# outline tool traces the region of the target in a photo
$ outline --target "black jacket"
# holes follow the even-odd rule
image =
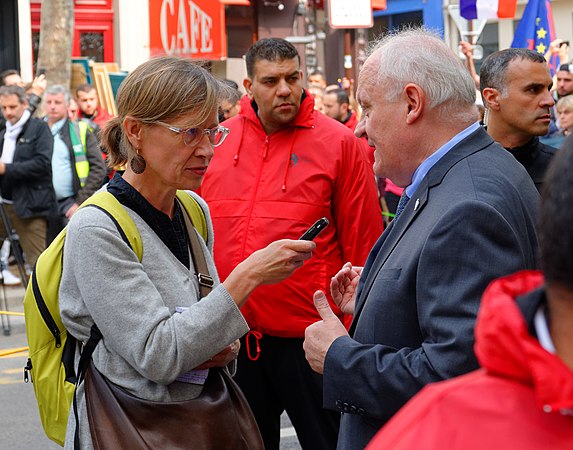
[[[539,192],[541,192],[545,172],[553,156],[557,150],[556,148],[548,146],[540,142],[538,137],[534,137],[527,143],[521,147],[507,148],[507,149],[525,168],[529,174]]]
[[[19,217],[26,218],[42,216],[46,217],[53,213],[56,204],[54,191],[52,183],[52,175],[51,162],[53,150],[53,137],[46,123],[38,119],[30,118],[25,124],[17,139],[13,162],[6,165],[4,176],[0,176],[2,193],[3,197],[12,200],[15,212]],[[0,135],[0,156],[3,150],[5,130],[1,130]]]

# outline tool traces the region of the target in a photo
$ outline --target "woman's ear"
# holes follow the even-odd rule
[[[134,149],[139,149],[142,147],[142,141],[143,127],[141,122],[131,116],[126,116],[123,122],[123,128],[126,136]]]

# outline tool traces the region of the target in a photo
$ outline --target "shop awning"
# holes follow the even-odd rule
[[[250,0],[219,0],[221,4],[226,5],[233,5],[246,6],[250,6]],[[385,2],[385,0],[384,0],[384,4]]]
[[[387,7],[386,0],[371,0],[372,9],[383,10],[385,10]]]

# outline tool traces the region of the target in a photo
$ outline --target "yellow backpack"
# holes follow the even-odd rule
[[[62,323],[59,306],[59,288],[62,274],[63,252],[66,229],[64,229],[38,258],[24,297],[24,305],[26,332],[29,348],[29,358],[23,372],[25,381],[32,380],[43,427],[47,437],[61,445],[64,444],[67,422],[76,387],[76,371],[74,366],[76,347],[76,339],[68,333]],[[114,222],[123,238],[141,260],[144,253],[139,233],[133,221],[121,203],[109,192],[98,192],[83,203],[81,207],[92,206],[104,211]],[[194,226],[202,237],[207,241],[207,225],[203,210],[194,198],[184,191],[178,191],[177,196]],[[82,354],[92,351],[97,343],[90,340],[90,346],[86,345]],[[85,357],[91,360],[91,354]]]

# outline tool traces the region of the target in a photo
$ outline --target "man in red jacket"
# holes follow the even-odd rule
[[[420,450],[441,448],[471,450],[490,448],[513,448],[522,450],[572,448],[573,442],[573,229],[571,225],[573,218],[573,137],[553,159],[546,174],[540,217],[540,240],[543,274],[532,271],[520,272],[493,282],[484,293],[475,331],[475,350],[482,369],[451,380],[431,385],[417,395],[377,434],[368,447],[372,450],[395,449],[413,449]]]
[[[329,91],[324,95],[322,112],[328,116],[342,123],[354,132],[358,122],[356,115],[350,108],[350,105],[348,93],[343,89],[338,89]]]
[[[86,119],[96,126],[96,131],[99,132],[99,129],[103,129],[106,123],[112,116],[103,108],[99,104],[99,102],[96,89],[88,83],[80,85],[76,89],[76,94],[77,102],[79,107],[78,116],[81,119]]]
[[[302,346],[305,328],[320,319],[311,299],[315,290],[328,288],[331,278],[346,261],[361,265],[365,262],[369,250],[382,232],[382,222],[372,167],[364,148],[348,128],[314,110],[314,99],[303,87],[299,56],[293,45],[282,39],[272,38],[258,41],[246,52],[247,78],[243,83],[248,96],[242,98],[241,113],[224,122],[231,132],[225,143],[218,147],[200,190],[210,207],[216,236],[214,254],[220,277],[224,280],[231,270],[252,253],[278,238],[298,239],[318,218],[326,217],[331,224],[315,239],[317,246],[313,256],[294,276],[278,285],[257,288],[242,311],[251,329],[243,341],[236,379],[246,396],[258,422],[267,450],[279,449],[281,413],[286,410],[295,428],[302,447],[308,449],[333,449],[336,445],[339,415],[322,409],[322,377],[311,370],[305,358]],[[340,318],[344,315],[333,306]]]

